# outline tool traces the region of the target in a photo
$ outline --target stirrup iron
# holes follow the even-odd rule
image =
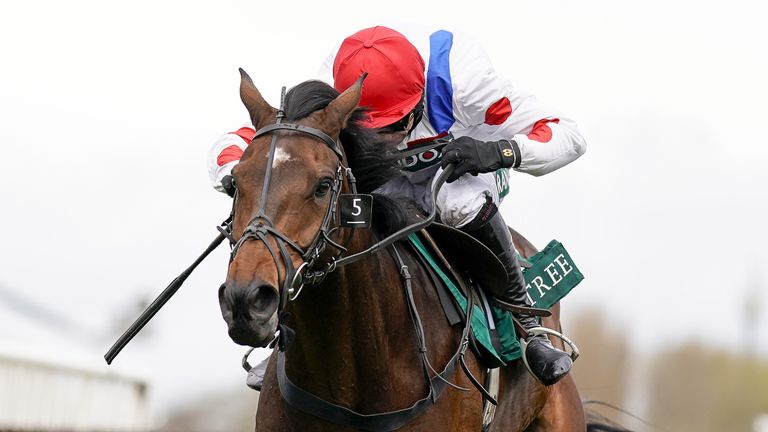
[[[561,340],[570,347],[571,351],[570,355],[572,362],[576,361],[580,354],[578,347],[568,338],[559,332],[542,326],[538,326],[527,330],[526,338],[520,338],[520,342],[522,349],[522,358],[526,368],[532,376],[536,377],[529,365],[526,353],[530,339],[536,336],[543,335],[551,335]]]

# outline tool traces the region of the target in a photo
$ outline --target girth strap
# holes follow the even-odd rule
[[[277,375],[279,389],[285,401],[290,405],[306,413],[336,424],[355,428],[367,431],[386,432],[398,429],[420,415],[437,401],[445,387],[448,379],[453,374],[460,352],[455,353],[444,370],[430,379],[430,393],[407,408],[389,412],[370,414],[363,414],[322,399],[302,389],[291,382],[285,371],[285,353],[278,351],[277,356]]]

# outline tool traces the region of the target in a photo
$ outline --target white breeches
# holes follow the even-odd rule
[[[456,228],[460,228],[472,221],[478,214],[485,204],[488,197],[499,207],[502,199],[508,192],[508,169],[502,169],[494,173],[483,173],[476,176],[466,174],[451,183],[445,183],[438,193],[436,200],[437,209],[442,223]],[[433,177],[433,183],[443,171],[441,167]]]

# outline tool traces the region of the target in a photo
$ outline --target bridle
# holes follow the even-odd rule
[[[313,285],[322,281],[325,275],[335,270],[337,261],[348,249],[332,239],[332,234],[339,229],[339,225],[331,226],[336,218],[339,198],[345,176],[353,194],[357,194],[355,178],[350,168],[344,166],[344,155],[338,142],[319,129],[294,123],[281,123],[285,115],[282,102],[281,108],[277,113],[275,123],[260,128],[255,134],[253,140],[268,135],[272,135],[265,175],[257,214],[249,222],[237,242],[232,235],[232,226],[238,195],[236,183],[232,211],[228,223],[219,229],[229,238],[231,247],[230,262],[234,260],[238,252],[244,243],[252,239],[263,243],[271,255],[277,269],[278,283],[281,287],[278,308],[278,319],[282,321],[282,314],[287,303],[297,298],[305,284]],[[330,200],[318,232],[308,246],[302,247],[275,226],[266,211],[275,155],[280,131],[296,132],[310,136],[322,142],[335,153],[338,160],[334,178],[330,191]],[[315,270],[320,258],[329,244],[339,251],[321,271]],[[294,267],[288,248],[293,249],[303,261],[298,267]],[[279,331],[280,338],[284,339],[289,332]],[[288,340],[278,340],[282,349]],[[277,252],[269,240],[270,236],[277,246]],[[284,272],[279,264],[282,260]],[[285,96],[285,88],[283,88],[283,101]],[[287,329],[279,325],[281,330]]]
[[[253,139],[272,134],[266,170],[258,212],[249,222],[240,238],[236,242],[231,232],[238,195],[236,183],[232,210],[229,218],[218,229],[230,242],[231,249],[230,262],[233,261],[238,251],[247,240],[252,239],[258,240],[265,244],[276,265],[278,274],[278,283],[281,287],[278,308],[278,319],[281,320],[282,313],[289,300],[295,300],[306,285],[316,285],[323,281],[326,276],[340,267],[373,255],[410,234],[426,227],[434,221],[436,216],[436,206],[432,205],[432,212],[424,219],[399,230],[364,250],[347,256],[348,249],[331,238],[332,234],[338,230],[339,226],[330,226],[339,216],[338,206],[345,177],[352,196],[358,196],[355,177],[351,169],[344,164],[344,155],[340,143],[318,129],[303,125],[281,122],[284,117],[285,86],[283,87],[280,108],[277,112],[275,123],[260,128],[255,134]],[[312,137],[322,142],[335,153],[338,159],[335,177],[330,191],[331,198],[318,232],[309,246],[303,248],[276,227],[265,212],[273,165],[279,135],[278,131],[298,132]],[[436,196],[437,192],[454,169],[452,165],[445,168],[443,172],[432,185],[432,197]],[[321,264],[320,259],[329,243],[340,252]],[[298,253],[303,261],[298,267],[294,267],[286,245]],[[291,333],[280,331],[277,340],[264,344],[272,346],[276,341],[284,349],[286,335]],[[280,257],[268,240],[270,236],[278,246]],[[282,259],[286,274],[282,273],[279,263]],[[284,326],[278,325],[281,330],[288,330]]]

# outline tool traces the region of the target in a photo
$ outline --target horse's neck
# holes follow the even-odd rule
[[[388,251],[382,251],[354,264],[340,268],[322,285],[305,288],[301,298],[293,305],[292,312],[296,338],[287,353],[286,371],[292,380],[321,397],[326,396],[342,402],[346,398],[357,398],[346,403],[366,403],[359,398],[381,398],[381,392],[396,389],[398,379],[418,380],[423,373],[417,354],[416,337],[408,310],[398,266]],[[353,237],[351,250],[362,250],[374,240],[367,231],[358,231]],[[422,392],[421,384],[410,384],[410,390]],[[361,386],[365,386],[371,392],[359,392]]]

